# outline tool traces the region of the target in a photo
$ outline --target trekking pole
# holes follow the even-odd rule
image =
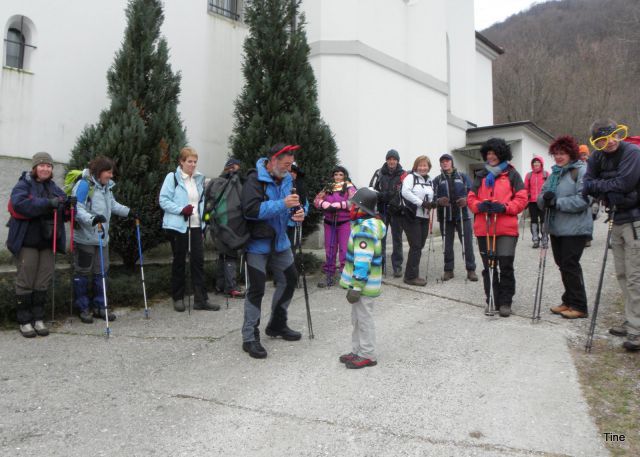
[[[302,249],[302,230],[301,223],[296,222],[296,229],[299,233],[297,240],[298,251],[300,258],[300,270],[301,270],[303,286],[305,302],[307,318],[307,323],[309,331],[309,339],[314,339],[313,327],[312,322],[309,299],[305,268],[304,265],[304,259]]]
[[[489,269],[489,302],[487,307],[485,311],[485,315],[490,316],[494,316],[495,314],[494,291],[493,288],[493,252],[491,246],[491,239],[490,234],[491,222],[490,218],[489,213],[485,213],[486,217],[487,228],[486,237],[487,262]]]
[[[69,251],[71,256],[73,262],[74,242],[74,234],[75,214],[75,210],[74,205],[70,205],[70,244]],[[71,299],[70,306],[69,321],[71,321],[71,317],[73,314],[74,290],[73,287],[73,274],[71,274],[71,281],[72,283],[70,289]]]
[[[330,240],[330,246],[329,251],[330,255],[331,267],[333,267],[333,271],[335,271],[336,258],[337,252],[337,212],[335,212],[333,216]],[[327,279],[327,288],[330,288],[333,283],[333,277],[334,273],[331,273],[331,268],[327,268],[330,270],[326,273]]]
[[[534,299],[534,305],[532,317],[532,323],[539,322],[541,310],[542,294],[544,282],[544,277],[546,265],[546,259],[548,248],[548,235],[546,243],[543,238],[542,247],[540,251],[536,289]],[[550,208],[546,207],[544,214],[545,219],[542,226],[542,235],[548,234],[548,220],[550,213]]]
[[[143,265],[143,256],[141,244],[140,221],[137,217],[135,220],[137,238],[139,255],[140,265],[141,279],[143,294],[145,310],[144,311],[145,318],[148,319],[149,317],[149,313],[147,301],[147,298],[145,281]]]
[[[386,202],[383,206],[383,220],[385,224],[385,228],[384,245],[382,249],[383,254],[382,259],[382,272],[385,279],[387,276],[387,269],[386,254],[387,240],[389,229],[389,224],[387,221],[387,205]]]
[[[229,295],[228,293],[224,293],[224,288],[226,287],[227,283],[226,277],[227,273],[227,262],[226,253],[223,253],[223,262],[222,267],[223,281],[223,292],[225,296],[226,300],[226,307],[228,310],[229,306]],[[234,276],[235,274],[235,267],[234,269]]]
[[[102,280],[103,294],[104,305],[105,321],[106,326],[105,330],[105,334],[106,338],[109,338],[110,334],[108,307],[107,294],[105,273],[104,266],[103,244],[104,230],[102,223],[98,223],[98,231],[99,247],[100,263]]]
[[[55,320],[55,290],[56,268],[57,246],[57,236],[58,214],[58,208],[54,209],[53,221],[54,225],[53,234],[53,263],[52,286],[52,322],[56,321]]]
[[[192,281],[192,275],[190,270],[191,266],[191,225],[190,220],[191,222],[191,217],[189,214],[188,219],[188,226],[187,230],[188,242],[187,261],[186,266],[189,278],[189,281],[186,281],[185,292],[188,290],[189,285]],[[187,296],[188,300],[188,314],[190,317],[191,307],[191,297],[190,292]]]
[[[595,299],[589,331],[585,347],[585,352],[591,352],[597,317],[598,310],[600,302],[604,276],[610,241],[611,241],[613,221],[617,207],[614,206],[609,213],[607,237],[605,247],[603,260]]]
[[[465,267],[466,267],[465,246],[465,236],[464,227],[463,210],[460,206],[459,208],[460,218],[461,230],[461,234],[462,254],[463,262],[465,262]]]

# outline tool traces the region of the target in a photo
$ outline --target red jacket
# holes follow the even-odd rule
[[[534,156],[531,162],[532,171],[527,173],[525,177],[525,181],[524,186],[527,192],[529,202],[537,202],[537,198],[549,174],[548,172],[544,170],[544,161],[542,157],[538,156]],[[533,162],[537,160],[542,164],[540,171],[536,172],[533,171]]]
[[[486,200],[499,202],[505,205],[506,211],[497,215],[497,225],[493,225],[494,215],[490,214],[491,227],[489,234],[499,236],[518,236],[518,214],[522,212],[527,205],[527,194],[521,176],[511,165],[497,177],[493,189],[488,188],[485,182],[487,174],[487,170],[478,170],[473,186],[467,197],[469,207],[475,216],[474,223],[474,232],[477,237],[487,236],[487,223],[485,213],[478,212],[478,204]]]

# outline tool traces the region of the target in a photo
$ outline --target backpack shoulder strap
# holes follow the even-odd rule
[[[570,171],[571,176],[574,182],[577,182],[578,180],[578,172],[579,172],[577,168],[572,168]]]

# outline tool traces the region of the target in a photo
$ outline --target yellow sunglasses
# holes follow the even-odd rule
[[[608,135],[602,136],[594,139],[592,136],[589,140],[591,145],[597,150],[603,150],[607,145],[612,138],[618,141],[622,141],[627,138],[628,134],[628,127],[624,125],[618,125],[616,129]]]

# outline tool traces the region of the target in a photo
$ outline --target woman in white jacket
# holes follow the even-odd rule
[[[402,219],[402,227],[406,234],[410,249],[408,254],[404,277],[404,283],[411,285],[423,286],[427,283],[425,279],[419,277],[419,265],[422,251],[428,235],[430,210],[435,207],[433,186],[428,174],[431,168],[431,163],[428,157],[423,155],[416,158],[412,168],[412,172],[407,175],[403,181],[401,191],[404,207]]]

